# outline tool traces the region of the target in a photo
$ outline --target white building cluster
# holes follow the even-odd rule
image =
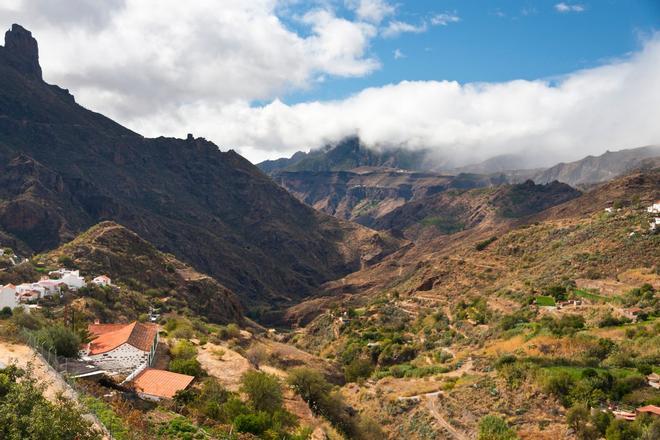
[[[69,270],[64,268],[49,272],[49,277],[43,277],[37,282],[19,284],[19,285],[8,284],[0,287],[0,309],[7,307],[13,309],[23,304],[37,301],[41,299],[57,295],[61,295],[64,289],[75,291],[87,285],[84,278],[80,274],[78,270]],[[112,286],[110,277],[103,275],[93,279],[91,283],[101,286]]]

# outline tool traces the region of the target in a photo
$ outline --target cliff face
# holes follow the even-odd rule
[[[356,233],[356,227],[322,215],[301,203],[234,151],[222,152],[213,144],[203,139],[145,138],[98,114],[79,106],[67,90],[42,82],[36,42],[21,26],[14,26],[6,35],[5,47],[0,47],[0,207],[0,229],[37,252],[52,249],[100,221],[111,220],[129,228],[161,250],[175,255],[201,272],[208,273],[237,294],[244,303],[276,306],[289,303],[313,293],[318,285],[362,267],[378,255],[385,255],[397,246],[394,240],[378,240],[377,233],[364,229]]]

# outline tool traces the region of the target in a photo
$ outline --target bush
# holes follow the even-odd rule
[[[242,414],[237,416],[234,420],[234,426],[238,432],[249,433],[256,435],[260,435],[266,431],[270,426],[270,419],[267,413],[263,412],[261,412],[254,414]]]
[[[505,420],[497,416],[491,415],[486,415],[479,421],[479,429],[478,440],[513,440],[518,438],[515,432],[508,425]]]
[[[197,354],[197,350],[195,346],[190,342],[186,340],[178,340],[170,350],[170,351],[174,359],[190,359],[195,358]]]
[[[475,245],[475,249],[478,251],[484,250],[489,245],[498,239],[494,236],[479,242]]]
[[[196,359],[193,358],[189,359],[175,359],[170,362],[169,367],[170,371],[182,374],[198,377],[204,376],[204,371],[201,366],[201,365]]]
[[[7,307],[3,307],[1,311],[0,309],[0,319],[5,319],[9,318],[13,315],[12,310],[10,307],[6,306]]]
[[[273,414],[277,410],[282,408],[283,396],[279,380],[274,376],[266,373],[254,371],[247,371],[242,377],[241,391],[247,395],[252,407],[259,411],[263,411],[269,414]]]

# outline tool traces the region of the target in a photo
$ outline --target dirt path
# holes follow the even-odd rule
[[[431,413],[441,426],[447,430],[453,437],[459,440],[470,440],[467,436],[460,431],[455,428],[440,414],[437,408],[438,394],[439,396],[440,392],[436,392],[434,393],[429,393],[425,395],[427,402],[427,407]]]
[[[453,438],[460,440],[469,440],[469,437],[452,426],[441,414],[438,410],[437,403],[439,395],[443,394],[442,390],[428,393],[404,397],[399,397],[398,400],[411,400],[417,402],[421,402],[422,399],[426,400],[427,408],[431,414],[436,420],[440,426],[444,428]]]

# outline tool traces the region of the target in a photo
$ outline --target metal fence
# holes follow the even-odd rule
[[[26,329],[23,329],[20,335],[24,342],[38,352],[48,364],[52,366],[59,373],[61,365],[58,360],[57,354],[55,352],[52,348],[48,347],[34,335],[35,334]]]

